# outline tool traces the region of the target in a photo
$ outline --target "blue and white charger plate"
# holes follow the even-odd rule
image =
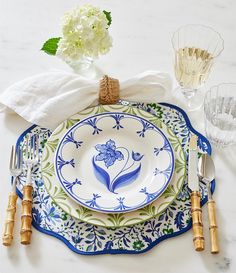
[[[105,228],[90,224],[84,222],[68,215],[58,206],[55,203],[46,190],[42,178],[40,166],[35,166],[33,170],[33,184],[34,188],[33,201],[33,226],[41,232],[55,237],[63,242],[73,251],[79,254],[89,255],[106,254],[133,254],[146,252],[164,240],[182,234],[190,229],[192,225],[191,218],[191,208],[190,193],[188,188],[186,179],[182,188],[174,202],[164,211],[159,215],[151,219],[140,224],[126,227],[112,228]],[[193,129],[185,112],[176,106],[168,104],[153,104],[148,105],[142,104],[135,104],[133,105],[153,113],[161,120],[167,124],[174,132],[180,141],[187,158],[188,155],[188,144],[189,138],[192,133],[198,135],[198,148],[202,152],[211,154],[211,147],[207,139]],[[19,138],[17,142],[17,146],[22,145],[27,134],[32,133],[38,134],[42,137],[41,146],[41,154],[48,138],[51,134],[50,130],[34,126],[24,132]],[[207,200],[207,190],[204,184],[200,182],[201,200],[201,205],[205,204]],[[17,193],[22,199],[22,189],[25,182],[25,177],[20,177],[20,182],[17,189]],[[63,192],[56,192],[57,198],[64,198]],[[121,220],[122,215],[117,213],[117,221]],[[215,181],[212,184],[212,192],[214,191]],[[49,165],[48,174],[52,171]]]
[[[60,140],[56,151],[54,167],[58,178],[65,192],[73,199],[80,204],[98,212],[113,213],[133,211],[148,205],[161,195],[167,187],[172,177],[174,168],[174,155],[173,150],[169,141],[162,130],[152,123],[148,120],[142,117],[147,113],[139,109],[137,116],[124,112],[126,108],[112,112],[112,106],[106,105],[107,112],[89,116],[81,120],[69,129]],[[129,111],[136,112],[134,108],[130,108]]]

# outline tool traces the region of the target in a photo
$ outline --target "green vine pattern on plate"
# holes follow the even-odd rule
[[[190,201],[190,194],[187,185],[186,179],[176,199],[160,214],[142,223],[131,226],[112,228],[106,228],[90,224],[77,219],[64,212],[53,200],[45,189],[45,181],[42,180],[42,174],[39,166],[35,166],[33,170],[33,182],[34,186],[33,203],[33,210],[32,210],[34,226],[38,228],[42,231],[61,238],[72,250],[78,253],[83,254],[120,253],[138,253],[149,249],[155,245],[162,239],[186,231],[191,219],[191,215],[190,210],[191,206]],[[175,166],[177,172],[181,172],[181,167],[188,153],[188,142],[191,132],[182,114],[178,110],[165,106],[153,104],[149,106],[142,104],[136,104],[135,106],[153,113],[158,109],[158,115],[174,132],[181,142],[185,155]],[[40,135],[42,139],[47,139],[51,133],[49,130],[35,126],[29,133],[36,133]],[[122,214],[108,215],[113,225],[118,226],[124,221]],[[151,204],[141,210],[140,213],[150,216],[155,215],[155,209]],[[91,212],[87,209],[83,208],[77,212],[81,218],[91,217]],[[198,144],[202,152],[206,152],[209,148],[206,142],[200,138]],[[202,199],[206,199],[207,191],[205,185],[201,183],[200,186]],[[54,198],[63,200],[64,194],[58,189],[54,193]],[[21,192],[26,179],[22,175],[17,189]],[[176,191],[169,186],[164,194],[171,195]],[[19,144],[23,145],[24,138]],[[59,133],[62,127],[58,128]],[[43,148],[43,141],[40,146]],[[23,168],[27,169],[24,163]]]

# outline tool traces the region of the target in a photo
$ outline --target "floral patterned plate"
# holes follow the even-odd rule
[[[89,255],[106,254],[133,254],[146,252],[164,240],[182,234],[190,229],[192,225],[191,218],[191,206],[190,193],[187,186],[187,180],[185,179],[184,184],[174,202],[164,211],[159,215],[147,221],[133,226],[114,228],[105,228],[89,224],[68,215],[58,206],[48,194],[42,181],[42,177],[40,165],[36,165],[32,170],[34,191],[33,198],[33,226],[39,231],[52,236],[62,241],[73,251],[79,254]],[[166,104],[156,104],[154,103],[150,105],[140,104],[134,104],[140,108],[152,112],[171,128],[181,142],[186,158],[188,155],[188,143],[190,135],[193,133],[198,135],[198,147],[201,152],[211,153],[211,148],[207,139],[193,129],[187,116],[184,111],[174,105]],[[41,135],[40,155],[48,139],[51,134],[50,130],[36,126],[32,126],[21,135],[17,142],[17,146],[22,145],[28,133],[37,134]],[[207,190],[205,185],[200,182],[201,198],[201,205],[205,204],[207,200]],[[21,176],[17,189],[18,194],[22,199],[22,189],[26,179],[25,176]],[[63,200],[65,195],[63,192],[57,191],[54,196]],[[122,215],[116,214],[117,217],[112,219],[116,222],[122,221]],[[151,208],[142,212],[150,215],[153,213]],[[212,193],[216,182],[212,182]],[[24,171],[27,165],[23,164]],[[51,172],[49,167],[48,172]]]
[[[162,130],[157,127],[148,120],[143,118],[146,112],[140,110],[137,116],[122,112],[107,112],[89,116],[78,122],[65,132],[58,145],[55,155],[55,161],[54,166],[57,178],[66,193],[74,200],[83,206],[99,212],[115,213],[132,211],[143,207],[154,201],[157,197],[161,195],[168,185],[171,179],[174,168],[174,154],[171,145]]]
[[[152,114],[131,106],[119,105],[107,105],[105,106],[99,106],[87,109],[75,115],[61,124],[53,133],[48,140],[44,149],[42,163],[42,173],[45,186],[48,192],[56,204],[58,204],[65,212],[82,221],[100,226],[111,227],[127,226],[139,223],[147,220],[154,216],[159,214],[167,208],[174,200],[182,187],[186,173],[186,166],[185,157],[180,143],[178,139],[171,129],[165,125],[162,121]],[[66,194],[54,171],[54,162],[56,149],[60,140],[65,136],[66,143],[69,141],[70,146],[77,150],[76,147],[82,148],[81,143],[73,137],[68,129],[71,128],[73,134],[73,129],[80,120],[87,122],[87,118],[91,119],[90,117],[94,115],[105,114],[106,116],[109,112],[117,115],[130,116],[144,119],[148,122],[147,125],[152,124],[161,129],[168,139],[174,150],[175,158],[175,169],[172,180],[164,193],[152,203],[141,209],[129,212],[123,212],[120,216],[110,213],[102,213],[88,209],[76,202]],[[151,165],[150,173],[159,178],[169,176],[172,170],[167,168],[159,169]],[[165,148],[168,151],[169,146],[164,137],[160,139],[164,140],[155,146],[158,142],[151,148],[155,154],[165,153]],[[121,130],[120,126],[125,126],[125,123],[113,118],[109,122],[109,126],[115,127],[113,133],[114,138]],[[146,197],[146,200],[152,199],[152,192],[150,193],[147,187],[143,186],[140,195]],[[64,185],[68,187],[68,192],[74,185],[80,187],[80,179],[73,178],[73,184],[65,183]],[[140,124],[136,130],[143,134],[147,134],[149,130]],[[136,144],[135,152],[140,152],[141,146]],[[121,198],[118,205],[122,209],[124,204]],[[67,155],[66,163],[71,161],[71,154]],[[144,154],[147,145],[146,143],[139,157]],[[85,165],[83,165],[84,170],[94,172]],[[95,195],[90,204],[93,206],[97,196]],[[96,127],[96,131],[101,128],[99,122]],[[90,130],[95,131],[92,126]],[[63,193],[63,198],[60,197]]]

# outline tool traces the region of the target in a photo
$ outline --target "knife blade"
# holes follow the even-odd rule
[[[199,191],[199,181],[197,173],[198,165],[198,154],[197,143],[197,139],[198,139],[196,135],[192,135],[190,138],[189,145],[189,155],[188,166],[189,164],[188,171],[188,186],[191,190],[192,191]]]
[[[198,138],[195,134],[190,137],[189,146],[188,171],[188,187],[190,188],[191,192],[191,208],[192,218],[193,234],[193,238],[194,246],[196,251],[200,251],[204,250],[205,246],[204,236],[203,231],[202,212],[200,202],[201,198],[199,190],[199,181],[197,173],[198,165],[198,153],[197,142]]]

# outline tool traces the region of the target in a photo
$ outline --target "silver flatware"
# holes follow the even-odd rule
[[[27,169],[26,183],[23,188],[22,214],[21,219],[21,244],[27,245],[31,243],[32,225],[32,195],[33,191],[32,180],[32,168],[38,163],[39,159],[39,136],[37,135],[27,135],[25,144],[24,159]]]
[[[10,160],[9,170],[10,170],[12,186],[11,193],[10,191],[8,202],[7,213],[4,230],[2,241],[3,241],[3,245],[8,246],[12,245],[13,238],[14,226],[15,220],[16,206],[18,195],[17,197],[16,190],[16,183],[19,176],[21,175],[22,171],[22,156],[21,151],[20,149],[16,150],[15,146],[12,146]]]
[[[197,141],[198,139],[196,135],[193,135],[190,137],[189,146],[188,171],[188,187],[190,188],[191,192],[191,210],[192,216],[193,234],[193,238],[194,246],[196,251],[200,251],[204,250],[205,246],[205,243],[203,231],[202,212],[200,202],[201,198],[199,188],[199,179],[197,174],[198,164],[198,154]]]
[[[203,154],[200,158],[199,160],[198,167],[198,174],[201,181],[205,182],[207,186],[208,192],[208,208],[209,226],[211,242],[211,253],[215,254],[220,252],[219,251],[218,228],[217,224],[216,215],[216,207],[215,202],[213,199],[211,191],[211,183],[213,179],[214,181],[215,175],[215,168],[214,163],[211,157],[207,154]]]

